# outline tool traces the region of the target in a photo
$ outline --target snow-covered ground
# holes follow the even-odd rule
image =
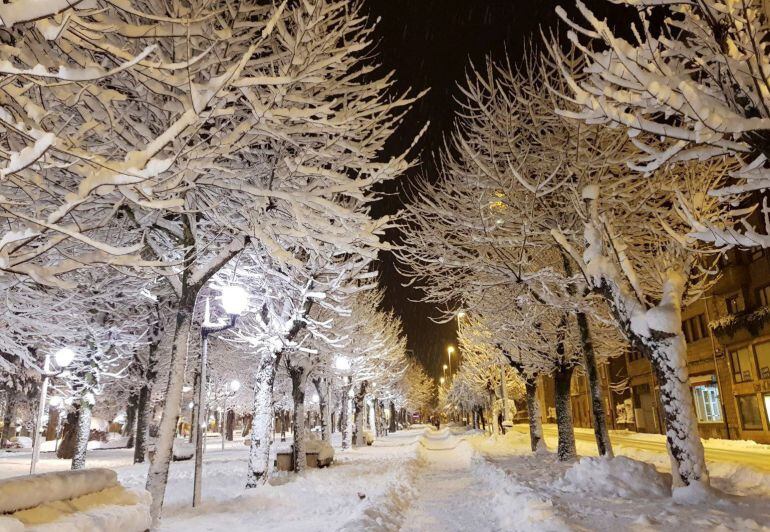
[[[192,461],[172,463],[162,527],[166,531],[277,531],[378,530],[386,531],[601,530],[770,530],[770,472],[738,463],[709,461],[717,490],[698,503],[676,501],[671,495],[666,453],[648,447],[657,443],[656,437],[644,435],[639,438],[640,448],[633,447],[635,434],[612,434],[617,452],[624,457],[611,461],[587,458],[578,463],[560,464],[552,454],[531,455],[526,427],[515,427],[507,436],[494,438],[452,426],[438,431],[419,426],[377,440],[373,446],[337,452],[333,466],[299,475],[277,473],[267,487],[243,490],[248,449],[240,441],[228,443],[222,452],[218,438],[209,438],[204,468],[203,506],[192,510]],[[87,466],[114,468],[124,486],[143,487],[147,465],[131,465],[131,449],[96,449],[89,452]],[[29,452],[0,454],[0,478],[27,473]],[[710,441],[707,446],[739,454],[746,448],[770,461],[770,448]],[[67,469],[70,461],[56,460],[51,453],[42,453],[39,471]],[[590,432],[577,431],[579,454],[596,455]],[[546,443],[554,445],[552,430],[546,426]]]

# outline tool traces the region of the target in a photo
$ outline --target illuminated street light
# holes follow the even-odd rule
[[[196,419],[201,420],[207,419],[205,408],[205,401],[207,390],[207,374],[208,336],[213,333],[222,332],[235,326],[237,319],[248,307],[248,297],[244,289],[236,285],[229,285],[221,288],[220,300],[223,308],[228,315],[229,321],[225,323],[215,325],[210,323],[209,300],[205,301],[204,320],[201,329],[202,347],[198,372],[200,376],[197,403],[196,407],[198,412]],[[198,427],[193,427],[195,444],[194,486],[193,507],[200,506],[201,492],[202,465],[205,435],[205,424],[200,422]]]
[[[350,370],[351,366],[350,360],[344,356],[337,356],[335,359],[335,367],[339,370],[345,372]]]
[[[248,297],[244,289],[236,285],[229,285],[231,286],[226,286],[221,289],[221,299],[223,308],[227,314],[232,315],[239,316],[246,310],[248,303]]]
[[[59,368],[64,368],[70,365],[74,359],[76,355],[72,349],[66,347],[57,351],[54,356],[55,361]]]

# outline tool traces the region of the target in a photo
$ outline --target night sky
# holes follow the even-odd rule
[[[420,165],[412,169],[397,182],[386,185],[382,190],[386,195],[374,208],[374,215],[393,214],[404,201],[404,190],[422,174],[433,180],[437,177],[433,156],[442,146],[442,139],[451,132],[458,83],[463,81],[470,62],[481,64],[489,53],[494,58],[504,58],[507,52],[514,63],[521,57],[528,42],[539,45],[541,25],[544,29],[558,28],[555,6],[562,5],[570,13],[576,13],[573,0],[364,0],[364,5],[373,20],[381,18],[377,28],[377,58],[386,70],[395,70],[400,89],[412,88],[416,90],[430,88],[430,92],[412,109],[403,126],[392,140],[389,151],[395,154],[406,148],[426,121],[430,121],[430,128],[419,144]],[[405,280],[395,270],[392,257],[388,254],[381,254],[382,283],[386,288],[386,305],[401,315],[410,348],[432,376],[440,377],[442,364],[446,362],[446,347],[456,341],[455,323],[437,324],[430,320],[438,314],[432,306],[413,302],[420,294],[413,289],[402,287]],[[585,3],[603,17],[611,14],[611,20],[629,20],[630,14],[627,10],[621,14],[604,0]],[[387,236],[391,241],[398,242],[398,232],[392,232]]]

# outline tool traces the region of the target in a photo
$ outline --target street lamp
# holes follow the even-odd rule
[[[235,326],[237,319],[246,309],[248,305],[248,298],[244,289],[238,286],[230,285],[221,288],[221,305],[230,318],[228,322],[221,324],[210,324],[209,319],[209,300],[205,302],[204,321],[201,327],[202,346],[199,369],[200,377],[197,402],[197,414],[198,426],[193,429],[196,430],[195,439],[196,446],[195,453],[194,484],[193,507],[200,506],[203,450],[204,446],[206,421],[208,417],[205,411],[205,404],[207,377],[206,375],[208,347],[208,339],[209,335],[229,329]]]
[[[42,425],[44,414],[49,378],[60,374],[62,370],[71,364],[77,354],[71,349],[66,347],[58,350],[53,356],[54,361],[59,368],[58,372],[51,373],[51,353],[45,355],[44,366],[42,376],[41,389],[34,436],[33,450],[30,467],[30,475],[35,473],[36,465],[39,458],[42,432]]]
[[[447,364],[443,364],[443,376],[446,377],[446,373],[448,368]]]
[[[467,314],[463,311],[459,311],[457,314],[457,318],[459,319],[463,319],[466,315]]]
[[[442,377],[440,379],[440,383],[442,386],[445,382],[445,379],[446,378]]]
[[[455,350],[454,346],[449,345],[447,349],[448,354],[449,368],[450,376],[451,374],[451,364],[452,354],[453,354]]]

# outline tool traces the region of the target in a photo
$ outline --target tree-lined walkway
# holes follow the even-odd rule
[[[408,512],[402,530],[411,531],[441,530],[446,531],[476,531],[501,530],[493,506],[493,486],[472,473],[472,449],[469,443],[451,433],[448,428],[438,431],[428,431],[420,441],[423,464],[423,468],[414,488],[418,496]]]

